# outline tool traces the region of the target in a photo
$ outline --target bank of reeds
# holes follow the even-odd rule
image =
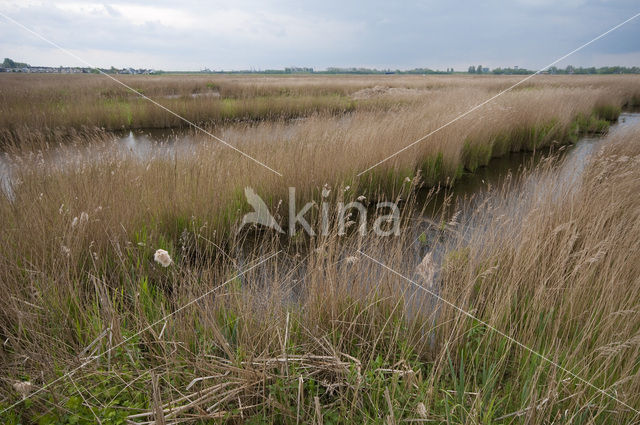
[[[595,110],[607,118],[617,117],[621,95],[613,89],[551,88],[506,93],[493,103],[453,124],[359,177],[358,173],[379,162],[483,100],[487,94],[482,90],[453,88],[434,100],[391,111],[356,111],[344,117],[317,114],[296,122],[281,121],[239,125],[210,129],[232,145],[281,173],[281,177],[205,135],[194,132],[188,141],[174,144],[143,146],[144,154],[132,153],[107,132],[98,130],[65,138],[59,133],[59,145],[52,145],[44,134],[35,130],[26,131],[6,150],[5,159],[12,170],[12,196],[0,205],[2,220],[15,240],[13,252],[17,257],[54,251],[65,241],[70,221],[83,212],[91,213],[96,223],[89,240],[99,252],[111,252],[113,236],[122,244],[133,234],[143,232],[152,244],[166,241],[174,243],[191,222],[207,228],[207,237],[224,244],[231,226],[251,209],[244,198],[244,187],[252,187],[272,209],[288,197],[288,187],[295,187],[298,206],[312,199],[319,201],[320,188],[326,184],[332,187],[350,187],[347,201],[359,197],[393,199],[403,191],[404,181],[419,173],[424,184],[431,186],[450,183],[464,172],[485,164],[493,157],[524,149],[532,150],[570,142],[582,133],[605,131],[608,125]],[[48,222],[48,230],[24,220],[25,216],[38,218],[36,222]],[[49,262],[50,258],[43,254],[38,261]],[[288,213],[285,202],[281,212],[286,217]]]
[[[92,363],[1,415],[6,423],[23,421],[105,423],[212,419],[222,422],[340,423],[414,420],[459,423],[623,423],[638,420],[636,413],[562,370],[567,369],[633,407],[640,408],[637,369],[638,242],[638,129],[593,159],[578,186],[549,189],[550,184],[524,185],[516,207],[506,191],[493,193],[476,211],[468,228],[445,216],[434,237],[448,241],[441,270],[415,269],[429,249],[413,225],[417,213],[412,194],[418,184],[444,183],[510,150],[537,149],[572,141],[580,134],[603,131],[632,91],[627,80],[610,77],[611,87],[567,79],[510,93],[358,178],[356,174],[477,104],[505,81],[497,79],[464,79],[468,87],[443,79],[442,95],[430,94],[410,106],[353,111],[345,116],[317,112],[296,123],[280,120],[211,128],[227,141],[284,174],[278,176],[202,135],[193,134],[189,143],[148,146],[149,151],[131,152],[102,130],[59,130],[60,145],[52,145],[48,131],[24,128],[6,149],[5,158],[12,168],[11,193],[0,198],[0,280],[5,297],[0,298],[1,410],[20,400],[20,391],[33,392],[87,360]],[[290,239],[262,231],[237,231],[242,215],[250,210],[242,191],[249,185],[262,197],[286,229],[288,186],[296,187],[297,211],[306,200],[319,201],[326,184],[331,205],[363,196],[369,201],[404,199],[402,235],[392,238],[335,234],[310,238],[301,232]],[[358,248],[402,274],[436,290],[440,295],[562,366],[555,366],[411,287],[408,282],[358,253]],[[165,269],[152,261],[157,248],[167,249],[175,263]],[[222,287],[164,321],[165,316],[224,282]],[[306,216],[318,226],[319,206]],[[249,269],[280,249],[278,256]]]
[[[219,124],[241,121],[259,121],[298,118],[320,113],[339,115],[356,110],[367,111],[388,110],[398,106],[438,102],[440,98],[449,96],[460,90],[475,92],[488,97],[520,80],[520,76],[485,77],[409,76],[196,76],[191,75],[149,76],[116,75],[117,79],[198,125]],[[8,74],[0,76],[0,142],[4,144],[18,137],[25,129],[49,134],[69,130],[97,127],[109,130],[188,127],[187,123],[161,109],[102,75],[67,75]],[[604,90],[610,93],[608,99],[614,107],[640,104],[639,79],[633,76],[537,76],[516,89],[521,91],[557,88],[592,91]]]
[[[437,247],[421,242],[414,222],[418,211],[411,195],[404,209],[401,236],[383,239],[373,234],[338,236],[334,227],[325,237],[282,239],[272,233],[254,232],[252,244],[239,235],[216,247],[196,215],[177,239],[149,239],[153,221],[142,223],[135,232],[116,228],[134,209],[108,207],[89,209],[87,219],[66,203],[50,215],[38,214],[38,203],[56,202],[60,192],[41,193],[32,200],[34,205],[3,203],[3,214],[20,207],[24,228],[13,221],[2,229],[2,296],[1,321],[2,409],[21,399],[17,389],[33,392],[87,360],[83,368],[2,414],[4,423],[28,422],[101,423],[198,421],[266,423],[330,423],[428,421],[447,423],[631,423],[639,419],[638,335],[640,206],[638,202],[640,153],[637,128],[594,155],[577,184],[549,184],[555,178],[550,166],[489,194],[468,217],[444,217],[443,225],[427,230],[442,235],[441,259],[426,265],[422,257]],[[175,263],[166,269],[152,262],[155,248],[167,248]],[[473,315],[475,320],[413,286],[405,276]],[[167,182],[157,178],[156,183],[171,199],[180,199]],[[350,195],[346,187],[332,187],[333,202]],[[125,164],[113,163],[107,175],[122,173]],[[121,186],[101,187],[104,193],[122,192]],[[541,355],[535,354],[493,330],[498,330]],[[97,169],[86,165],[83,172],[100,178]],[[37,238],[49,239],[53,245],[45,246]],[[377,259],[396,274],[366,257]]]

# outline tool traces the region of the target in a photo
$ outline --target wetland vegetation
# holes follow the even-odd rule
[[[564,423],[580,424],[629,423],[640,420],[639,306],[640,302],[640,128],[636,125],[615,133],[589,155],[576,179],[558,179],[556,167],[566,159],[555,154],[584,136],[602,137],[623,111],[640,105],[640,79],[636,76],[538,76],[388,160],[384,159],[518,81],[512,76],[119,76],[124,82],[272,169],[262,166],[103,77],[91,75],[0,75],[0,143],[6,183],[0,198],[0,304],[0,417],[4,423],[274,423]],[[295,187],[298,205],[316,201],[306,217],[318,229],[322,203],[396,201],[401,204],[400,235],[383,237],[351,227],[343,236],[332,208],[328,234],[284,236],[272,231],[242,225],[243,215],[251,210],[243,190],[250,186],[282,223],[288,219],[288,187]],[[545,155],[543,161],[466,201],[454,197],[456,182],[505,155],[521,151]],[[176,137],[154,143],[143,156],[133,151],[115,131],[173,129]],[[436,196],[446,199],[425,224],[425,206]],[[172,260],[153,261],[157,249],[165,250]]]

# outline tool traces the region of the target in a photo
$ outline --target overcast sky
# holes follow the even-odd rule
[[[517,66],[536,69],[546,65],[640,11],[640,0],[540,0],[406,1],[377,0],[353,2],[342,0],[297,1],[281,0],[247,1],[108,1],[104,2],[0,0],[0,12],[12,18],[74,53],[93,65],[177,70],[224,69],[264,69],[291,66],[309,66],[319,69],[334,66],[348,66],[405,69],[417,67],[464,70],[471,64],[492,67]],[[587,66],[620,65],[640,65],[640,17],[560,63]],[[0,56],[35,65],[85,65],[75,59],[49,45],[0,16]]]

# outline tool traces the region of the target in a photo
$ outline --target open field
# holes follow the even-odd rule
[[[200,125],[247,120],[273,120],[303,117],[316,113],[340,115],[350,111],[385,111],[402,106],[440,102],[443,97],[456,99],[463,92],[473,95],[486,96],[506,88],[520,80],[521,76],[375,76],[196,76],[191,75],[141,76],[119,75],[118,79],[137,91],[155,100],[188,120]],[[89,127],[97,126],[110,130],[136,128],[165,128],[187,126],[183,122],[102,75],[0,75],[0,128],[14,132]],[[612,91],[610,99],[618,106],[631,103],[640,104],[637,76],[543,76],[536,77],[518,87],[518,91],[560,88],[576,91],[585,90],[594,93],[602,90]]]
[[[99,76],[0,75],[0,140],[11,175],[11,192],[0,197],[0,337],[0,411],[20,400],[13,383],[29,380],[38,389],[88,360],[92,363],[0,415],[5,423],[94,423],[97,415],[103,424],[181,419],[217,423],[400,423],[405,420],[441,423],[628,423],[640,420],[639,350],[640,256],[640,127],[621,135],[588,162],[578,184],[555,186],[550,163],[490,193],[468,216],[455,218],[444,213],[437,229],[444,260],[439,264],[424,262],[417,224],[424,199],[416,197],[419,189],[451,186],[458,177],[513,151],[558,148],[588,134],[603,134],[623,110],[640,104],[640,78],[633,76],[539,76],[359,177],[359,173],[519,80],[511,77],[337,76],[326,77],[172,76],[127,77],[124,81],[281,173],[282,177],[206,136],[192,131],[188,141],[157,146],[151,155],[138,157],[115,141],[109,129],[178,127],[182,123]],[[349,202],[363,196],[369,201],[403,199],[400,235],[386,238],[351,231],[341,236],[333,224],[327,235],[287,237],[240,227],[243,215],[251,210],[243,188],[252,187],[284,223],[288,217],[288,187],[295,187],[298,210],[305,201]],[[430,289],[482,320],[473,320],[426,295],[398,276],[358,253],[358,249]],[[487,323],[554,361],[555,366],[492,331]],[[153,262],[153,252],[166,248],[175,263],[166,269]],[[318,230],[322,210],[316,205],[306,217]],[[571,375],[575,373],[627,404],[617,402]],[[182,306],[222,284],[219,288],[186,308]]]

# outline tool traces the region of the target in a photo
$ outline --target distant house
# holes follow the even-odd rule
[[[284,69],[284,73],[312,73],[314,72],[313,68],[309,67],[287,67]]]
[[[489,73],[490,69],[487,67],[483,67],[482,69],[482,73]]]

